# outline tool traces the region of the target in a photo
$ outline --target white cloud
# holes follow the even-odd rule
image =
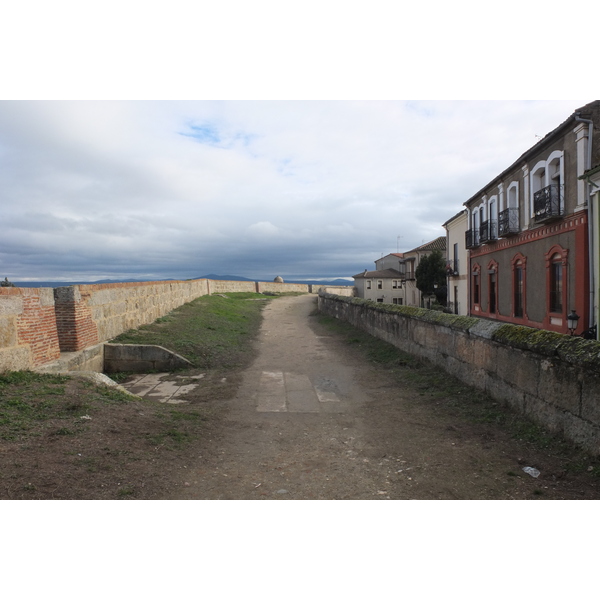
[[[74,102],[0,102],[0,188],[4,192],[0,212],[0,277],[50,279],[62,276],[102,278],[125,272],[129,276],[153,272],[158,277],[190,277],[218,271],[248,276],[348,276],[370,267],[382,253],[411,248],[444,233],[441,224],[456,213],[468,198],[531,146],[587,100],[532,102],[506,101],[479,102],[323,101]]]

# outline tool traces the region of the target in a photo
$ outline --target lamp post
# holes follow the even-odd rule
[[[567,323],[570,334],[572,337],[574,334],[575,329],[576,331],[578,320],[580,319],[579,315],[577,315],[576,311],[573,309],[569,315],[567,317]]]

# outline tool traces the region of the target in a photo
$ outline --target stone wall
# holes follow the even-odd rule
[[[218,293],[251,292],[271,293],[310,292],[309,285],[267,282],[199,280],[79,285],[55,288],[0,288],[0,372],[38,368],[58,360],[63,353],[63,361],[77,369],[80,357],[66,356],[93,348],[126,331],[152,322],[176,308],[203,295]],[[93,363],[100,361],[95,351]]]
[[[201,296],[208,294],[208,280],[204,280],[82,285],[55,289],[57,319],[64,311],[72,316],[71,320],[58,321],[58,330],[61,341],[61,351],[76,351],[97,343],[107,341],[126,331],[152,322],[176,308]]]
[[[600,342],[538,329],[410,307],[380,304],[355,298],[347,298],[321,293],[318,302],[320,312],[345,321],[411,354],[427,359],[467,384],[482,390],[501,403],[508,404],[550,430],[557,432],[596,455],[600,455]]]

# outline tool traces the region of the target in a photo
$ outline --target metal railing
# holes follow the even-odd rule
[[[472,248],[478,247],[480,245],[479,236],[479,231],[476,229],[471,229],[465,232],[465,244],[467,249]]]
[[[487,220],[482,223],[480,227],[480,232],[479,238],[481,243],[487,243],[498,239],[497,230],[497,220]]]
[[[500,237],[505,237],[519,233],[519,213],[518,208],[512,207],[504,210],[499,213],[498,228],[498,233]]]
[[[534,219],[536,223],[542,223],[562,217],[561,205],[562,191],[562,185],[556,184],[552,184],[534,193]]]

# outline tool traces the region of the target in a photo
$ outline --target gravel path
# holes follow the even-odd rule
[[[556,459],[530,450],[526,445],[500,431],[483,433],[480,427],[455,422],[436,412],[433,404],[421,401],[416,390],[398,388],[396,383],[316,322],[314,296],[283,297],[267,304],[258,343],[259,356],[246,372],[236,397],[231,401],[219,435],[210,441],[196,465],[186,465],[185,479],[175,496],[182,499],[457,499],[600,498],[594,477],[566,475]],[[537,479],[522,471],[527,465],[537,468],[542,473]]]

